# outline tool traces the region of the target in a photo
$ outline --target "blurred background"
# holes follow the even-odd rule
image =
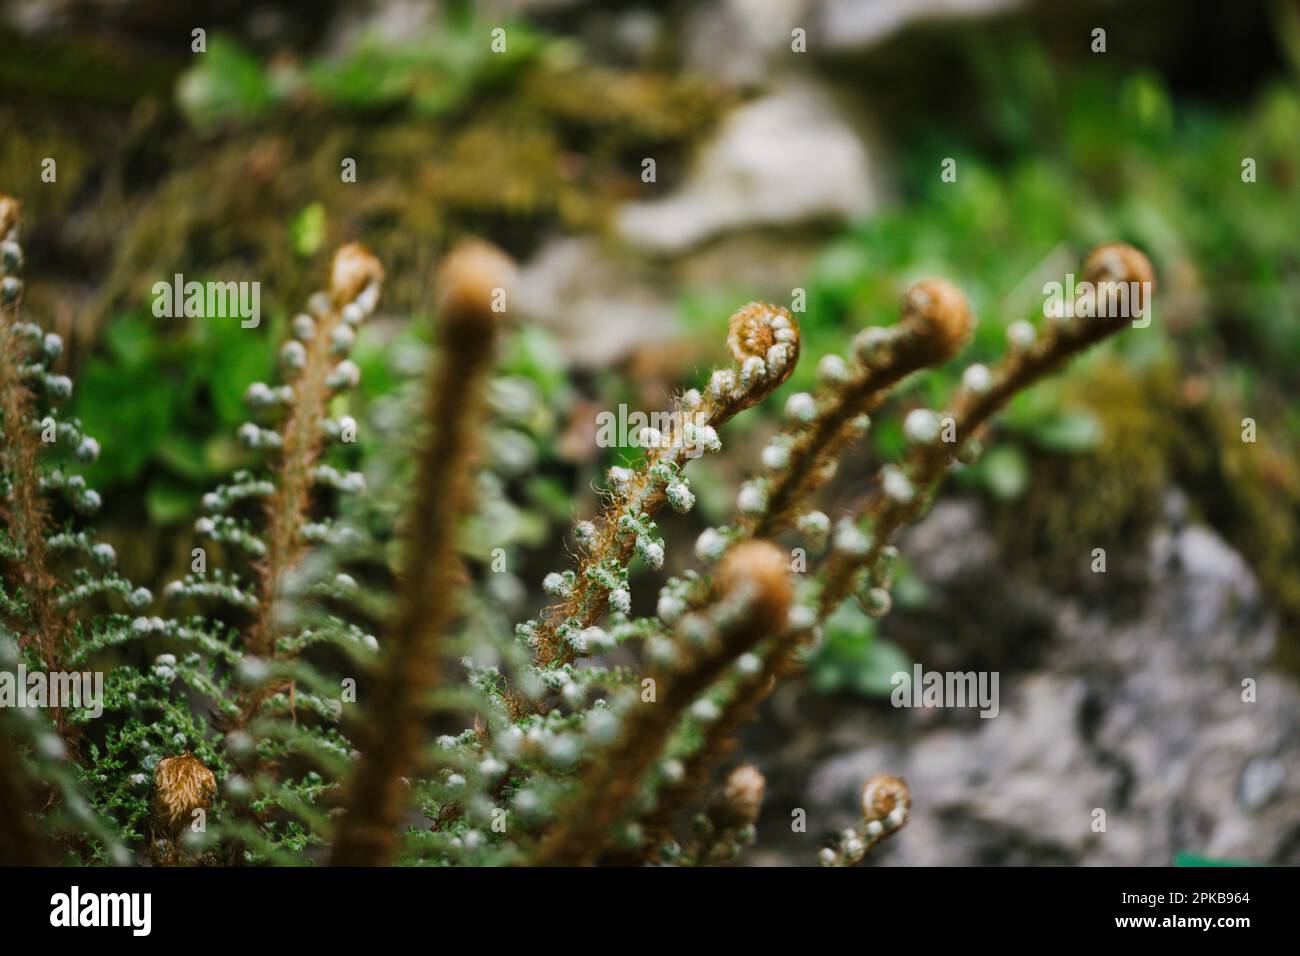
[[[76,413],[104,448],[87,476],[106,499],[99,525],[133,580],[157,589],[186,566],[198,497],[253,457],[234,442],[248,383],[270,377],[277,343],[339,243],[358,238],[376,250],[390,274],[380,315],[359,340],[359,464],[378,475],[401,473],[388,438],[404,427],[397,401],[427,363],[431,269],[446,245],[467,233],[489,237],[521,262],[514,332],[496,382],[482,507],[465,545],[474,569],[504,546],[512,572],[483,577],[498,607],[523,618],[545,604],[536,582],[566,561],[566,527],[597,508],[592,482],[635,450],[596,447],[596,414],[621,404],[652,412],[725,359],[725,319],[745,301],[803,302],[804,362],[772,402],[727,426],[725,454],[692,464],[698,513],[663,518],[670,574],[690,567],[697,531],[726,520],[788,393],[811,386],[816,359],[868,324],[891,322],[910,282],[941,274],[965,289],[980,323],[963,361],[904,388],[823,497],[829,513],[860,496],[878,463],[898,457],[907,409],[940,406],[966,363],[996,359],[1011,321],[1042,318],[1044,282],[1062,280],[1095,242],[1123,238],[1148,252],[1161,279],[1151,328],[1130,332],[1012,404],[982,462],[951,477],[943,503],[905,537],[895,613],[877,624],[849,606],[836,615],[806,674],[773,696],[736,751],[766,772],[770,794],[748,864],[813,863],[817,836],[853,821],[860,781],[878,770],[904,775],[914,792],[913,822],[870,859],[875,864],[1300,863],[1300,3],[999,0],[713,0],[657,3],[526,0],[498,3],[10,0],[0,11],[0,188],[24,201],[28,313],[65,337]],[[261,281],[262,325],[154,318],[151,287],[179,272],[189,279]],[[894,710],[889,676],[918,662],[933,670],[997,670],[1002,712]],[[649,611],[659,578],[644,571],[633,589]],[[791,832],[794,809],[808,811],[809,834]],[[1092,572],[1094,548],[1106,549],[1107,573]],[[1107,810],[1107,832],[1093,832],[1093,809]]]

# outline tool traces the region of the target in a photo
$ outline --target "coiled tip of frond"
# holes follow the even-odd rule
[[[950,281],[935,278],[921,281],[913,285],[905,295],[902,307],[902,321],[915,330],[931,351],[935,362],[947,361],[960,351],[973,329],[974,321],[964,294]]]
[[[736,820],[739,826],[746,826],[756,822],[760,814],[766,783],[764,775],[752,764],[744,764],[731,771],[725,782],[722,797],[730,816]]]
[[[516,268],[512,260],[497,247],[481,240],[465,240],[453,247],[444,258],[437,272],[436,281],[439,315],[446,328],[468,332],[477,329],[485,331],[492,329],[507,311],[509,290],[515,280]]]
[[[192,822],[193,811],[200,809],[207,811],[216,795],[216,781],[212,772],[190,752],[162,759],[155,768],[152,812],[156,822],[162,829],[174,833]]]
[[[730,550],[719,565],[716,580],[721,594],[728,594],[743,588],[749,590],[756,616],[768,621],[783,621],[788,613],[794,595],[786,555],[775,545],[767,541],[751,540],[737,545]]]
[[[0,193],[0,239],[7,238],[10,232],[17,226],[21,207],[19,201],[6,194]]]
[[[735,361],[744,370],[756,362],[761,362],[761,377],[765,390],[777,387],[787,379],[793,370],[799,356],[800,338],[798,323],[787,309],[755,301],[739,309],[730,317],[727,344]]]
[[[910,790],[902,778],[882,773],[874,775],[864,783],[861,796],[862,817],[868,821],[875,820],[892,822],[896,826],[905,821],[910,811],[911,801]]]
[[[1086,280],[1095,284],[1106,282],[1115,283],[1151,283],[1147,288],[1154,289],[1155,277],[1154,269],[1147,256],[1133,246],[1123,242],[1111,241],[1096,246],[1084,260],[1083,273]]]
[[[356,300],[368,285],[382,283],[384,276],[384,271],[378,259],[362,244],[353,242],[339,248],[333,258],[330,271],[330,294],[335,306],[341,307]]]

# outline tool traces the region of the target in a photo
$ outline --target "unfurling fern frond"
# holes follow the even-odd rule
[[[696,567],[666,580],[649,615],[634,614],[629,581],[637,563],[655,571],[665,563],[662,509],[692,510],[691,461],[721,451],[720,429],[736,415],[775,395],[802,352],[798,321],[783,308],[754,302],[733,314],[725,335],[735,363],[678,397],[663,427],[643,430],[641,459],[609,470],[600,515],[574,523],[575,566],[546,574],[541,584],[554,603],[508,631],[492,580],[462,562],[467,527],[482,535],[504,495],[480,456],[513,266],[497,249],[472,241],[452,249],[438,271],[437,333],[431,372],[394,407],[420,425],[398,442],[391,427],[373,463],[380,487],[369,496],[354,443],[359,425],[345,396],[361,374],[349,355],[359,325],[377,308],[384,269],[361,245],[346,245],[333,256],[327,289],[311,296],[280,349],[281,379],[248,387],[253,417],[238,435],[266,458],[204,496],[188,575],[166,587],[169,615],[114,570],[116,554],[81,523],[100,503],[75,468],[98,453],[96,442],[55,411],[72,384],[55,370],[61,343],[23,319],[16,202],[0,196],[3,302],[0,306],[0,518],[0,649],[9,660],[47,669],[108,667],[101,726],[84,708],[58,709],[53,722],[0,715],[0,852],[31,863],[59,857],[121,862],[131,846],[158,865],[330,861],[336,864],[708,864],[726,862],[753,838],[766,784],[757,768],[741,765],[710,793],[710,771],[725,758],[735,732],[779,681],[797,672],[829,616],[848,599],[876,618],[889,612],[898,533],[925,513],[950,469],[977,457],[990,420],[1010,399],[1131,319],[1077,308],[1039,333],[1019,322],[1002,362],[968,367],[945,411],[913,410],[902,425],[909,444],[901,461],[883,465],[863,500],[836,517],[817,509],[816,497],[901,382],[957,356],[975,323],[962,292],[944,280],[921,281],[905,293],[899,322],[861,331],[849,356],[822,356],[817,390],[784,397],[785,423],[738,494],[733,518],[695,540]],[[825,865],[853,865],[906,822],[912,801],[903,781],[879,775],[866,783],[862,820],[821,852]],[[1149,293],[1154,273],[1138,250],[1107,243],[1083,263],[1090,284],[1125,283]],[[820,564],[799,576],[776,539],[795,535]],[[44,819],[23,809],[39,799]]]

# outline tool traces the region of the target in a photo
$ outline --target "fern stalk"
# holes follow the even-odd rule
[[[440,641],[455,612],[456,597],[464,577],[456,546],[457,517],[469,509],[482,401],[501,318],[493,306],[512,269],[504,255],[483,243],[466,243],[452,251],[440,269],[442,351],[428,390],[428,418],[433,430],[422,450],[416,474],[416,497],[408,527],[406,553],[398,603],[373,697],[376,702],[363,731],[362,754],[349,786],[349,800],[333,846],[332,865],[383,865],[391,859],[397,840],[404,786],[401,780],[413,771],[428,709],[427,698],[440,673]]]
[[[933,437],[912,442],[899,475],[903,481],[881,480],[875,491],[856,508],[849,521],[868,527],[869,545],[861,555],[844,548],[833,548],[823,571],[818,617],[824,621],[851,591],[860,569],[876,567],[898,531],[920,515],[960,449],[970,449],[970,441],[977,441],[990,418],[1018,393],[1067,363],[1071,358],[1132,323],[1133,314],[1083,315],[1076,311],[1076,318],[1052,321],[1047,332],[1027,347],[1014,347],[987,375],[981,374],[958,390],[950,404],[951,442]],[[1096,288],[1107,283],[1134,284],[1147,291],[1154,287],[1154,271],[1144,255],[1128,244],[1113,242],[1096,247],[1086,258],[1082,269],[1084,278]]]
[[[248,647],[257,656],[272,656],[277,635],[274,620],[276,600],[286,572],[296,564],[307,548],[299,532],[309,512],[314,467],[326,439],[320,425],[335,387],[329,380],[334,364],[332,335],[341,322],[343,309],[355,301],[368,285],[381,283],[384,273],[378,261],[361,245],[353,242],[339,249],[332,260],[330,282],[330,306],[316,323],[315,334],[307,344],[305,363],[294,385],[294,401],[281,433],[281,448],[274,478],[277,493],[267,502],[266,523],[267,556],[260,566],[260,590],[256,619],[249,632]]]
[[[23,374],[23,361],[28,351],[16,328],[23,290],[16,269],[5,268],[3,302],[0,306],[0,414],[3,420],[4,455],[11,477],[10,497],[1,510],[23,554],[11,570],[22,584],[30,609],[34,633],[25,637],[23,643],[35,643],[47,668],[61,670],[63,641],[67,628],[66,616],[56,608],[57,581],[50,569],[45,540],[49,529],[48,507],[41,489],[41,474],[38,462],[42,442],[30,426],[36,404]],[[9,196],[0,195],[0,239],[18,249],[19,203]]]
[[[531,862],[536,865],[582,865],[598,857],[607,841],[607,830],[634,797],[647,769],[662,752],[663,744],[685,710],[720,675],[728,664],[758,642],[774,636],[784,628],[793,594],[784,555],[771,543],[754,541],[733,548],[719,568],[715,585],[716,599],[700,622],[709,636],[702,639],[679,628],[682,664],[664,677],[654,699],[633,704],[620,738],[586,770],[569,805],[561,809],[558,821]]]

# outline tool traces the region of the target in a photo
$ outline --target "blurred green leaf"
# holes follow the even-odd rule
[[[864,696],[875,697],[887,697],[893,690],[892,678],[898,671],[911,672],[912,661],[902,650],[889,641],[876,637],[870,645],[859,667],[854,674],[852,680],[853,689]]]
[[[809,673],[814,686],[825,692],[847,689],[864,696],[873,697],[888,696],[892,689],[891,678],[898,671],[911,669],[911,660],[895,645],[877,636],[875,623],[851,600],[841,605],[827,620],[823,630],[823,642],[809,662]]]
[[[194,482],[202,482],[211,474],[202,444],[186,434],[173,432],[164,436],[157,449],[158,460],[175,473]]]
[[[81,372],[76,412],[87,434],[99,437],[102,448],[100,459],[86,469],[88,480],[97,485],[135,481],[175,424],[177,394],[175,384],[148,363],[120,366],[93,359]]]
[[[570,491],[564,484],[549,476],[539,475],[529,480],[526,485],[526,497],[529,502],[555,521],[566,522],[572,518],[573,500]]]
[[[278,337],[274,329],[266,330],[265,316],[261,328],[245,328],[235,319],[197,319],[194,366],[195,384],[207,385],[218,421],[226,428],[235,428],[249,417],[244,398],[249,385],[256,381],[266,381],[272,376],[273,366],[270,342]]]
[[[244,121],[258,117],[275,102],[275,91],[257,58],[243,48],[235,39],[217,33],[207,39],[207,52],[194,54],[195,64],[177,80],[176,97],[178,106],[189,121],[200,128],[207,127],[229,120]]]
[[[1034,426],[1029,433],[1036,443],[1047,450],[1065,453],[1081,453],[1095,448],[1102,434],[1102,425],[1093,414],[1084,410],[1072,410],[1053,417]]]
[[[312,202],[302,209],[295,218],[290,228],[292,243],[297,254],[305,258],[309,258],[319,251],[324,242],[326,233],[326,208],[319,202]]]
[[[196,501],[193,487],[187,483],[178,482],[173,479],[159,475],[150,482],[146,497],[146,504],[151,522],[157,525],[164,525],[180,523],[185,521],[195,513]]]
[[[1019,497],[1027,487],[1029,475],[1029,468],[1024,455],[1020,449],[1011,445],[1000,445],[987,453],[977,467],[986,488],[995,496],[1007,500]]]

